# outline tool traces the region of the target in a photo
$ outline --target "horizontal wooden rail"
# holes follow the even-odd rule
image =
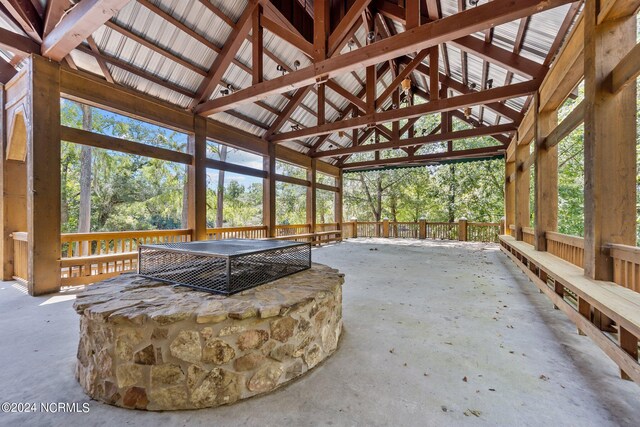
[[[268,172],[266,171],[226,162],[208,158],[205,162],[206,167],[208,168],[226,171],[228,172],[241,174],[261,178],[268,178]]]
[[[212,240],[219,240],[232,238],[237,239],[256,239],[268,237],[268,226],[247,226],[245,227],[233,227],[211,228],[206,230],[207,239]]]
[[[123,139],[65,126],[60,126],[61,140],[108,150],[111,150],[173,162],[184,164],[191,164],[192,158],[190,154]]]
[[[564,120],[553,129],[542,143],[548,148],[550,148],[556,145],[577,128],[580,124],[584,122],[585,108],[584,99],[567,115]]]

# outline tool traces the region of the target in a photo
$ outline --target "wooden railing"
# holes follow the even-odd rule
[[[459,236],[459,223],[439,222],[426,222],[426,238],[430,239],[447,240],[458,240]]]
[[[467,241],[484,242],[491,242],[498,243],[502,228],[501,224],[496,223],[478,222],[469,222],[467,225]]]
[[[360,222],[359,220],[356,224],[357,232],[357,237],[378,237],[382,236],[382,222]]]
[[[18,281],[26,285],[28,278],[28,236],[26,232],[12,232],[13,244],[13,266],[14,270],[13,274],[13,278]]]
[[[533,245],[535,244],[535,233],[533,228],[527,227],[523,227],[522,230],[523,239],[522,240],[526,243]]]
[[[584,266],[584,239],[580,237],[572,236],[554,232],[546,232],[545,235],[547,243],[547,252],[548,252],[577,266],[583,268]]]
[[[247,227],[213,228],[207,229],[207,239],[210,240],[235,239],[259,239],[268,237],[268,226],[245,226]]]
[[[413,222],[395,222],[389,224],[389,237],[398,238],[419,238],[419,223]]]
[[[311,228],[310,224],[288,224],[286,225],[276,225],[275,229],[276,233],[275,232],[276,237],[287,236],[299,235],[303,234],[307,234],[311,232]]]
[[[617,244],[608,245],[610,255],[613,259],[613,281],[617,284],[640,293],[640,247]]]
[[[79,285],[96,282],[137,268],[137,253],[138,245],[145,244],[184,242],[191,240],[191,230],[185,229],[177,230],[153,230],[122,232],[83,233],[61,234],[61,282],[62,286]]]
[[[415,222],[393,222],[385,220],[380,222],[360,221],[342,223],[343,239],[356,237],[360,238],[367,237],[432,239],[439,240],[455,240],[485,242],[497,242],[503,226],[499,223],[477,222],[470,222],[463,220],[456,222],[429,222],[422,220]]]

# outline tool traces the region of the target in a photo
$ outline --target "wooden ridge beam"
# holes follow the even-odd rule
[[[387,165],[399,165],[408,164],[405,166],[421,166],[425,164],[436,164],[442,161],[461,159],[465,159],[482,158],[490,156],[504,155],[504,146],[495,146],[493,147],[486,147],[471,149],[414,156],[410,156],[349,163],[343,165],[342,169],[345,171],[352,171],[365,170]]]
[[[489,126],[445,133],[428,135],[404,139],[394,140],[382,143],[362,145],[340,149],[330,150],[318,152],[311,157],[324,158],[364,152],[379,151],[386,149],[393,149],[411,146],[415,146],[446,141],[499,134],[514,131],[516,127],[512,124]]]
[[[108,150],[112,150],[140,156],[150,157],[167,161],[185,164],[191,164],[192,158],[190,154],[153,146],[123,139],[65,126],[60,126],[61,140]]]
[[[332,77],[374,65],[410,53],[451,41],[471,33],[479,31],[571,2],[571,0],[521,0],[516,2],[512,0],[495,0],[488,4],[483,4],[471,9],[428,23],[345,54],[319,61],[309,66],[269,81],[258,84],[235,92],[223,98],[208,101],[197,107],[196,112],[203,115],[209,115],[262,99],[272,95],[315,83],[318,78],[325,80]]]
[[[41,54],[46,57],[59,62],[96,30],[107,21],[113,17],[121,8],[128,4],[130,0],[82,0],[73,7],[65,16],[62,20],[45,38],[41,47]]]
[[[479,105],[526,95],[535,92],[539,85],[537,80],[532,80],[525,82],[509,85],[449,98],[434,100],[428,103],[382,112],[376,112],[353,118],[323,125],[275,135],[271,140],[278,142],[321,135],[341,131],[411,118],[431,113],[444,112],[467,106]]]

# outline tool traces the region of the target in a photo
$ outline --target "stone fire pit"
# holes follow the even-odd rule
[[[74,307],[80,315],[80,337],[76,377],[89,396],[109,404],[130,408],[153,410],[169,410],[211,407],[227,404],[273,390],[310,370],[336,350],[342,327],[342,293],[343,275],[336,270],[314,263],[311,269],[229,297],[201,292],[127,274],[93,285],[77,297]]]

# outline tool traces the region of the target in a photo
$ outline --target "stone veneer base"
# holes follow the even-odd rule
[[[314,264],[310,269],[229,297],[196,291],[185,287],[169,285],[132,274],[125,274],[93,285],[78,295],[74,307],[80,315],[80,339],[77,356],[76,377],[88,395],[94,399],[121,407],[151,410],[173,410],[215,407],[271,391],[305,373],[335,352],[342,329],[342,293],[343,275],[336,270],[320,264]]]

